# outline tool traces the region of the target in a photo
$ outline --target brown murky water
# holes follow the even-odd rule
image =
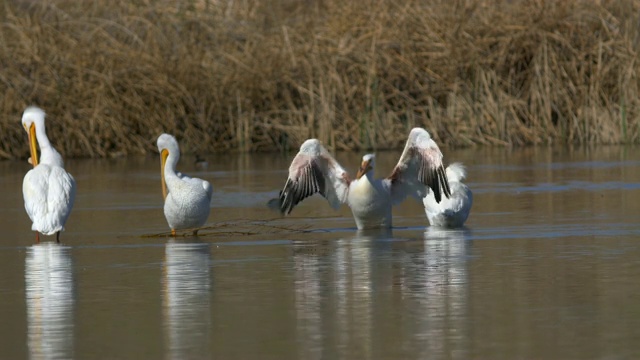
[[[445,152],[446,160],[466,162],[475,202],[466,230],[446,231],[429,228],[421,205],[410,200],[396,208],[392,232],[356,232],[348,207],[334,212],[320,197],[306,200],[288,218],[281,219],[263,205],[284,183],[290,156],[272,155],[209,157],[209,171],[195,172],[191,157],[182,160],[180,170],[213,182],[215,194],[208,226],[199,238],[146,237],[168,231],[162,212],[158,157],[112,160],[69,160],[66,165],[78,182],[78,197],[60,246],[49,241],[36,245],[23,204],[20,184],[29,164],[25,162],[0,162],[0,237],[0,359],[42,358],[117,359],[390,359],[429,358],[536,359],[639,358],[640,352],[640,161],[639,148],[605,147],[594,149],[479,149]],[[387,175],[400,152],[378,153],[378,174]],[[347,169],[355,169],[362,154],[337,154],[337,158]]]

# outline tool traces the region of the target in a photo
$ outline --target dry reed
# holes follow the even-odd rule
[[[412,126],[425,126],[442,145],[457,146],[480,144],[519,145],[559,142],[585,144],[639,142],[640,128],[638,41],[640,36],[640,2],[630,0],[608,1],[443,0],[423,1],[372,0],[364,1],[313,0],[228,0],[168,1],[164,0],[90,1],[62,0],[7,0],[0,9],[0,90],[4,98],[0,105],[0,158],[26,157],[28,149],[19,121],[24,106],[36,103],[49,113],[48,132],[64,156],[108,157],[155,151],[155,139],[162,131],[176,134],[185,152],[255,151],[286,150],[298,146],[305,138],[316,137],[337,150],[399,148]]]

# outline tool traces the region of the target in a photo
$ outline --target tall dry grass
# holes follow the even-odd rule
[[[557,142],[586,144],[632,142],[640,141],[639,74],[640,2],[636,0],[600,1],[439,0],[425,1],[370,0],[364,1],[315,0],[199,0],[195,1],[139,0],[115,1],[39,0],[6,0],[0,9],[0,158],[27,156],[26,136],[19,125],[22,110],[29,104],[37,104],[49,112],[48,132],[64,155],[100,157],[153,152],[155,139],[162,131],[176,134],[185,152],[246,151],[281,150],[296,147],[307,137],[317,137],[335,149],[394,148],[401,146],[411,126],[425,126],[440,143],[453,146],[480,144],[520,145]]]

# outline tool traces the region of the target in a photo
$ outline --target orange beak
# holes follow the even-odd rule
[[[370,165],[370,160],[368,160],[362,162],[360,167],[357,173],[356,178],[357,179],[359,179],[364,175],[370,170],[372,169]]]
[[[163,149],[161,152],[161,177],[162,185],[163,199],[166,199],[168,192],[167,188],[164,174],[165,166],[167,159],[169,155],[169,151],[167,149]]]
[[[34,167],[38,165],[39,162],[38,159],[37,147],[36,132],[35,124],[33,122],[27,130],[26,128],[28,135],[28,139],[30,147],[31,160],[30,162]]]

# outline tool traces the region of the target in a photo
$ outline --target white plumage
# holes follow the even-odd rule
[[[289,176],[279,198],[270,201],[269,206],[277,209],[284,214],[288,214],[299,202],[316,193],[320,193],[336,209],[344,202],[350,206],[358,229],[379,228],[388,228],[392,226],[392,206],[401,203],[408,195],[420,200],[425,196],[429,187],[440,202],[441,194],[449,195],[449,189],[442,161],[442,153],[427,131],[421,128],[415,128],[411,130],[403,152],[391,175],[383,179],[374,179],[373,174],[375,157],[372,153],[364,156],[355,179],[351,179],[347,173],[322,145],[317,139],[306,140],[302,145],[299,152],[293,160],[289,169]]]
[[[431,225],[434,226],[454,228],[463,226],[468,217],[472,205],[473,199],[471,190],[462,181],[466,176],[466,169],[461,163],[454,163],[445,168],[451,191],[451,197],[444,199],[440,202],[436,202],[434,194],[430,191],[423,200],[426,214]]]
[[[36,238],[39,242],[39,233],[46,235],[56,234],[56,240],[59,241],[59,232],[65,230],[64,226],[71,212],[74,202],[76,190],[76,184],[74,178],[65,171],[62,157],[51,145],[45,131],[45,112],[38,107],[29,107],[23,112],[22,123],[29,136],[30,149],[31,155],[30,161],[35,167],[25,175],[23,182],[23,194],[26,211],[32,222],[32,230],[36,231]],[[41,155],[38,159],[37,146],[40,148]]]
[[[198,178],[192,178],[175,171],[180,155],[179,147],[175,138],[168,134],[161,134],[157,140],[157,145],[161,155],[161,171],[163,194],[165,199],[164,214],[174,237],[177,230],[201,227],[207,221],[210,211],[210,205],[213,189],[209,182]],[[198,234],[196,228],[194,235]]]

